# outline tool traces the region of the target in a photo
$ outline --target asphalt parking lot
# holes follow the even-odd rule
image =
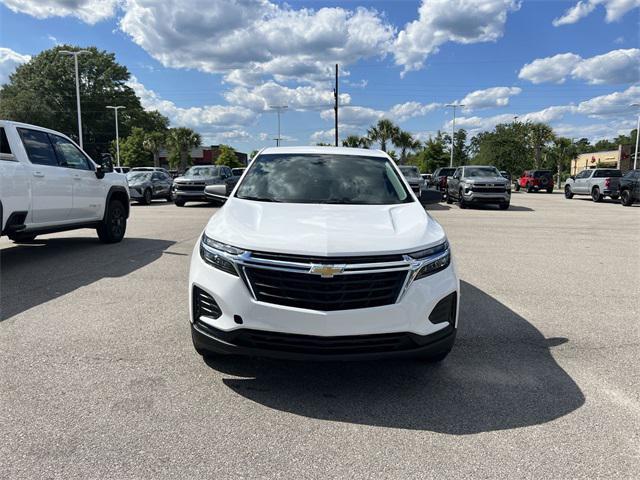
[[[435,367],[416,361],[311,364],[231,357],[206,362],[193,351],[189,332],[186,288],[189,256],[197,237],[215,208],[199,204],[181,208],[159,201],[148,207],[133,205],[126,240],[116,245],[100,245],[94,231],[85,230],[45,236],[22,247],[0,239],[0,425],[0,475],[4,478],[344,478],[637,478],[640,460],[640,206],[625,208],[614,202],[596,204],[586,199],[565,200],[561,195],[514,193],[510,211],[487,208],[461,210],[455,205],[429,204],[425,207],[444,225],[453,248],[463,286],[458,342],[444,363]]]

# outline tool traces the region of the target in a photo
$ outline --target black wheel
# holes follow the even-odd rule
[[[143,198],[141,203],[148,205],[151,203],[152,199],[152,193],[150,189],[146,189],[143,194]]]
[[[468,204],[467,203],[464,199],[462,190],[460,190],[459,193],[459,197],[458,199],[460,208],[463,209],[467,208]]]
[[[624,206],[631,206],[633,202],[632,201],[631,193],[630,190],[623,190],[620,195],[621,203]]]
[[[452,204],[453,202],[453,201],[450,195],[447,195],[446,198],[446,203],[448,204]]]
[[[510,204],[509,202],[505,203],[501,203],[499,204],[499,208],[503,210],[507,210],[509,208]]]
[[[166,201],[169,202],[173,202],[173,193],[170,189],[168,196],[167,194]]]
[[[526,189],[527,193],[532,193],[534,192],[534,188],[533,185],[529,184],[527,184]]]
[[[520,184],[518,183],[516,183],[514,187],[514,188],[516,192],[520,191]]]
[[[547,188],[546,191],[548,193],[553,193],[553,188],[549,187],[551,188]]]
[[[127,220],[124,205],[118,200],[112,200],[107,207],[105,218],[97,229],[98,236],[101,241],[105,243],[116,243],[121,241],[125,233]]]
[[[180,199],[175,199],[174,202],[176,206],[180,207],[184,207],[185,203],[185,201]]]
[[[574,195],[571,190],[570,186],[568,185],[566,185],[564,191],[564,195],[566,199],[572,199]]]
[[[594,202],[599,202],[601,201],[603,197],[601,193],[600,194],[599,186],[598,188],[597,186],[593,188],[591,193],[591,197]]]
[[[17,234],[10,236],[10,238],[14,243],[27,243],[33,241],[36,237],[38,235],[32,234]]]

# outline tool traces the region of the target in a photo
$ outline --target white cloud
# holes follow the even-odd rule
[[[22,13],[41,19],[52,17],[60,17],[73,16],[91,25],[111,17],[115,14],[116,5],[118,4],[118,0],[0,0],[3,3],[13,12]]]
[[[153,90],[149,90],[134,77],[127,83],[140,98],[143,108],[150,110],[157,110],[170,119],[172,125],[179,126],[188,126],[193,128],[204,127],[223,127],[249,125],[254,122],[256,115],[253,111],[241,106],[217,105],[207,105],[200,107],[193,107],[185,108],[176,106],[173,102],[160,98]]]
[[[522,68],[519,73],[519,78],[531,81],[533,83],[553,82],[558,83],[563,83],[569,75],[576,79],[584,80],[592,84],[609,84],[632,83],[640,80],[640,49],[626,49],[614,50],[604,54],[584,59],[578,55],[571,53],[566,53],[535,60]]]
[[[484,108],[503,107],[508,105],[510,97],[521,93],[521,89],[517,87],[495,87],[487,89],[475,91],[470,93],[457,103],[464,104],[466,110],[475,110]]]
[[[257,112],[269,110],[269,105],[287,105],[289,109],[304,110],[325,108],[334,103],[334,93],[329,89],[324,89],[314,86],[299,86],[294,88],[281,85],[272,81],[250,88],[239,86],[228,91],[223,95],[229,103],[245,107]],[[340,94],[340,103],[344,105],[349,104],[352,98],[347,94]]]
[[[28,55],[24,55],[16,52],[8,48],[0,47],[0,86],[9,80],[9,76],[13,73],[18,66],[30,60],[32,58]]]
[[[264,0],[126,0],[126,12],[119,25],[135,42],[166,67],[197,69],[206,72],[227,73],[227,81],[249,86],[265,78],[288,79],[317,81],[331,78],[331,65],[336,62],[344,66],[363,58],[378,57],[388,51],[393,40],[394,30],[376,10],[361,8],[352,10],[336,7],[316,10],[305,8],[296,10],[284,4],[277,4]]]
[[[640,103],[640,86],[635,85],[630,87],[624,91],[620,92],[616,92],[606,95],[599,96],[583,102],[579,103],[575,111],[578,113],[592,117],[599,118],[624,114],[630,114],[631,110],[629,106],[633,103]]]
[[[423,68],[426,57],[436,52],[441,45],[448,42],[467,44],[482,42],[495,41],[502,36],[508,13],[519,9],[520,4],[514,0],[423,0],[419,10],[419,18],[407,24],[404,29],[400,31],[393,47],[396,64],[404,67],[404,73]]]
[[[432,111],[442,106],[440,103],[434,103],[424,104],[414,101],[410,101],[401,104],[397,104],[390,108],[385,115],[386,117],[398,122],[402,122],[415,117],[423,116]]]
[[[554,132],[560,136],[577,139],[582,138],[588,138],[592,143],[604,138],[614,138],[619,135],[623,134],[628,135],[631,130],[636,127],[634,120],[622,120],[620,121],[600,122],[596,124],[576,124],[562,123],[554,126]]]
[[[563,83],[567,77],[582,60],[581,56],[571,53],[564,53],[549,57],[534,60],[534,61],[525,65],[520,71],[518,75],[520,79],[528,80],[536,84],[546,82]]]
[[[415,117],[422,116],[442,106],[438,103],[423,104],[413,101],[393,105],[388,111],[359,106],[343,106],[339,111],[339,120],[349,126],[354,128],[364,127],[368,127],[381,119],[386,118],[396,122],[402,122]],[[333,120],[335,112],[331,109],[321,111],[320,117],[324,120]]]
[[[573,6],[566,11],[561,17],[554,19],[553,25],[557,27],[562,25],[573,24],[589,15],[599,5],[603,5],[606,10],[606,22],[609,23],[621,19],[626,13],[635,8],[640,7],[640,0],[580,0]]]

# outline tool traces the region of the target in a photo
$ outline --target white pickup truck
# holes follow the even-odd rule
[[[9,121],[0,120],[0,233],[17,242],[32,241],[37,235],[81,228],[96,228],[99,239],[106,243],[119,242],[124,237],[129,210],[129,194],[125,176],[115,173],[110,165],[98,165],[72,141],[64,135],[45,128]]]

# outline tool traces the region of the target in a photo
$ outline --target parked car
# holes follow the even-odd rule
[[[114,173],[110,164],[98,165],[71,140],[59,132],[28,124],[0,120],[0,233],[17,242],[30,241],[42,234],[84,228],[96,229],[99,239],[106,243],[119,242],[124,237],[129,211],[129,198],[126,179],[123,175]]]
[[[435,170],[432,176],[430,185],[439,191],[445,196],[447,189],[447,179],[454,174],[456,168],[452,167],[443,167]]]
[[[630,206],[636,202],[640,202],[640,168],[626,172],[625,175],[620,179],[619,188],[619,192],[622,206]]]
[[[210,220],[194,248],[189,272],[190,316],[194,347],[200,355],[236,354],[317,360],[335,359],[348,360],[394,356],[422,356],[432,361],[441,361],[453,347],[458,317],[459,284],[445,233],[410,192],[393,161],[382,151],[334,147],[278,147],[263,149],[254,160],[233,194]],[[225,185],[207,186],[207,193],[223,198]]]
[[[504,171],[500,171],[500,174],[510,182],[511,182],[511,178],[512,178],[510,173],[509,172],[502,170]]]
[[[491,166],[464,166],[457,168],[452,177],[448,180],[447,203],[451,204],[456,200],[459,204],[460,208],[465,208],[470,204],[476,203],[489,204],[496,204],[502,209],[509,209],[511,194],[509,181],[503,177],[495,167]]]
[[[415,195],[419,198],[421,197],[424,181],[420,174],[418,167],[409,165],[404,165],[399,167],[402,174],[409,184]]]
[[[226,194],[229,195],[240,179],[242,175],[246,169],[244,168],[234,168],[230,170],[233,172],[231,177],[225,180],[226,190]]]
[[[429,186],[432,175],[433,174],[426,173],[421,174],[421,175],[424,181],[424,186],[425,188]]]
[[[565,184],[564,191],[566,199],[571,199],[575,195],[590,195],[594,202],[600,202],[606,195],[615,200],[619,198],[619,183],[622,176],[621,170],[617,169],[595,168],[597,169],[587,169],[580,172],[575,176],[569,177]]]
[[[238,177],[242,176],[242,175],[246,169],[247,168],[232,168],[232,175],[234,176],[238,176]]]
[[[183,176],[178,177],[174,179],[173,189],[174,203],[178,206],[183,207],[187,201],[209,201],[204,192],[205,187],[209,185],[224,184],[226,180],[232,177],[231,169],[227,166],[207,165],[190,167]]]
[[[529,171],[524,171],[520,178],[515,182],[515,190],[518,191],[522,188],[525,189],[529,193],[545,190],[548,193],[552,193],[554,186],[553,173],[549,170],[527,170]]]
[[[134,167],[129,170],[131,171],[152,171],[150,172],[157,171],[162,172],[168,175],[170,175],[169,171],[167,169],[160,167]]]
[[[152,171],[145,171],[136,170],[128,172],[126,176],[128,182],[130,198],[146,205],[149,205],[153,199],[164,199],[170,202],[173,201],[173,194],[172,192],[173,180],[169,175],[160,170]]]
[[[130,171],[130,167],[119,167],[115,166],[114,168],[113,166],[113,171],[117,173],[125,174],[129,172]]]

